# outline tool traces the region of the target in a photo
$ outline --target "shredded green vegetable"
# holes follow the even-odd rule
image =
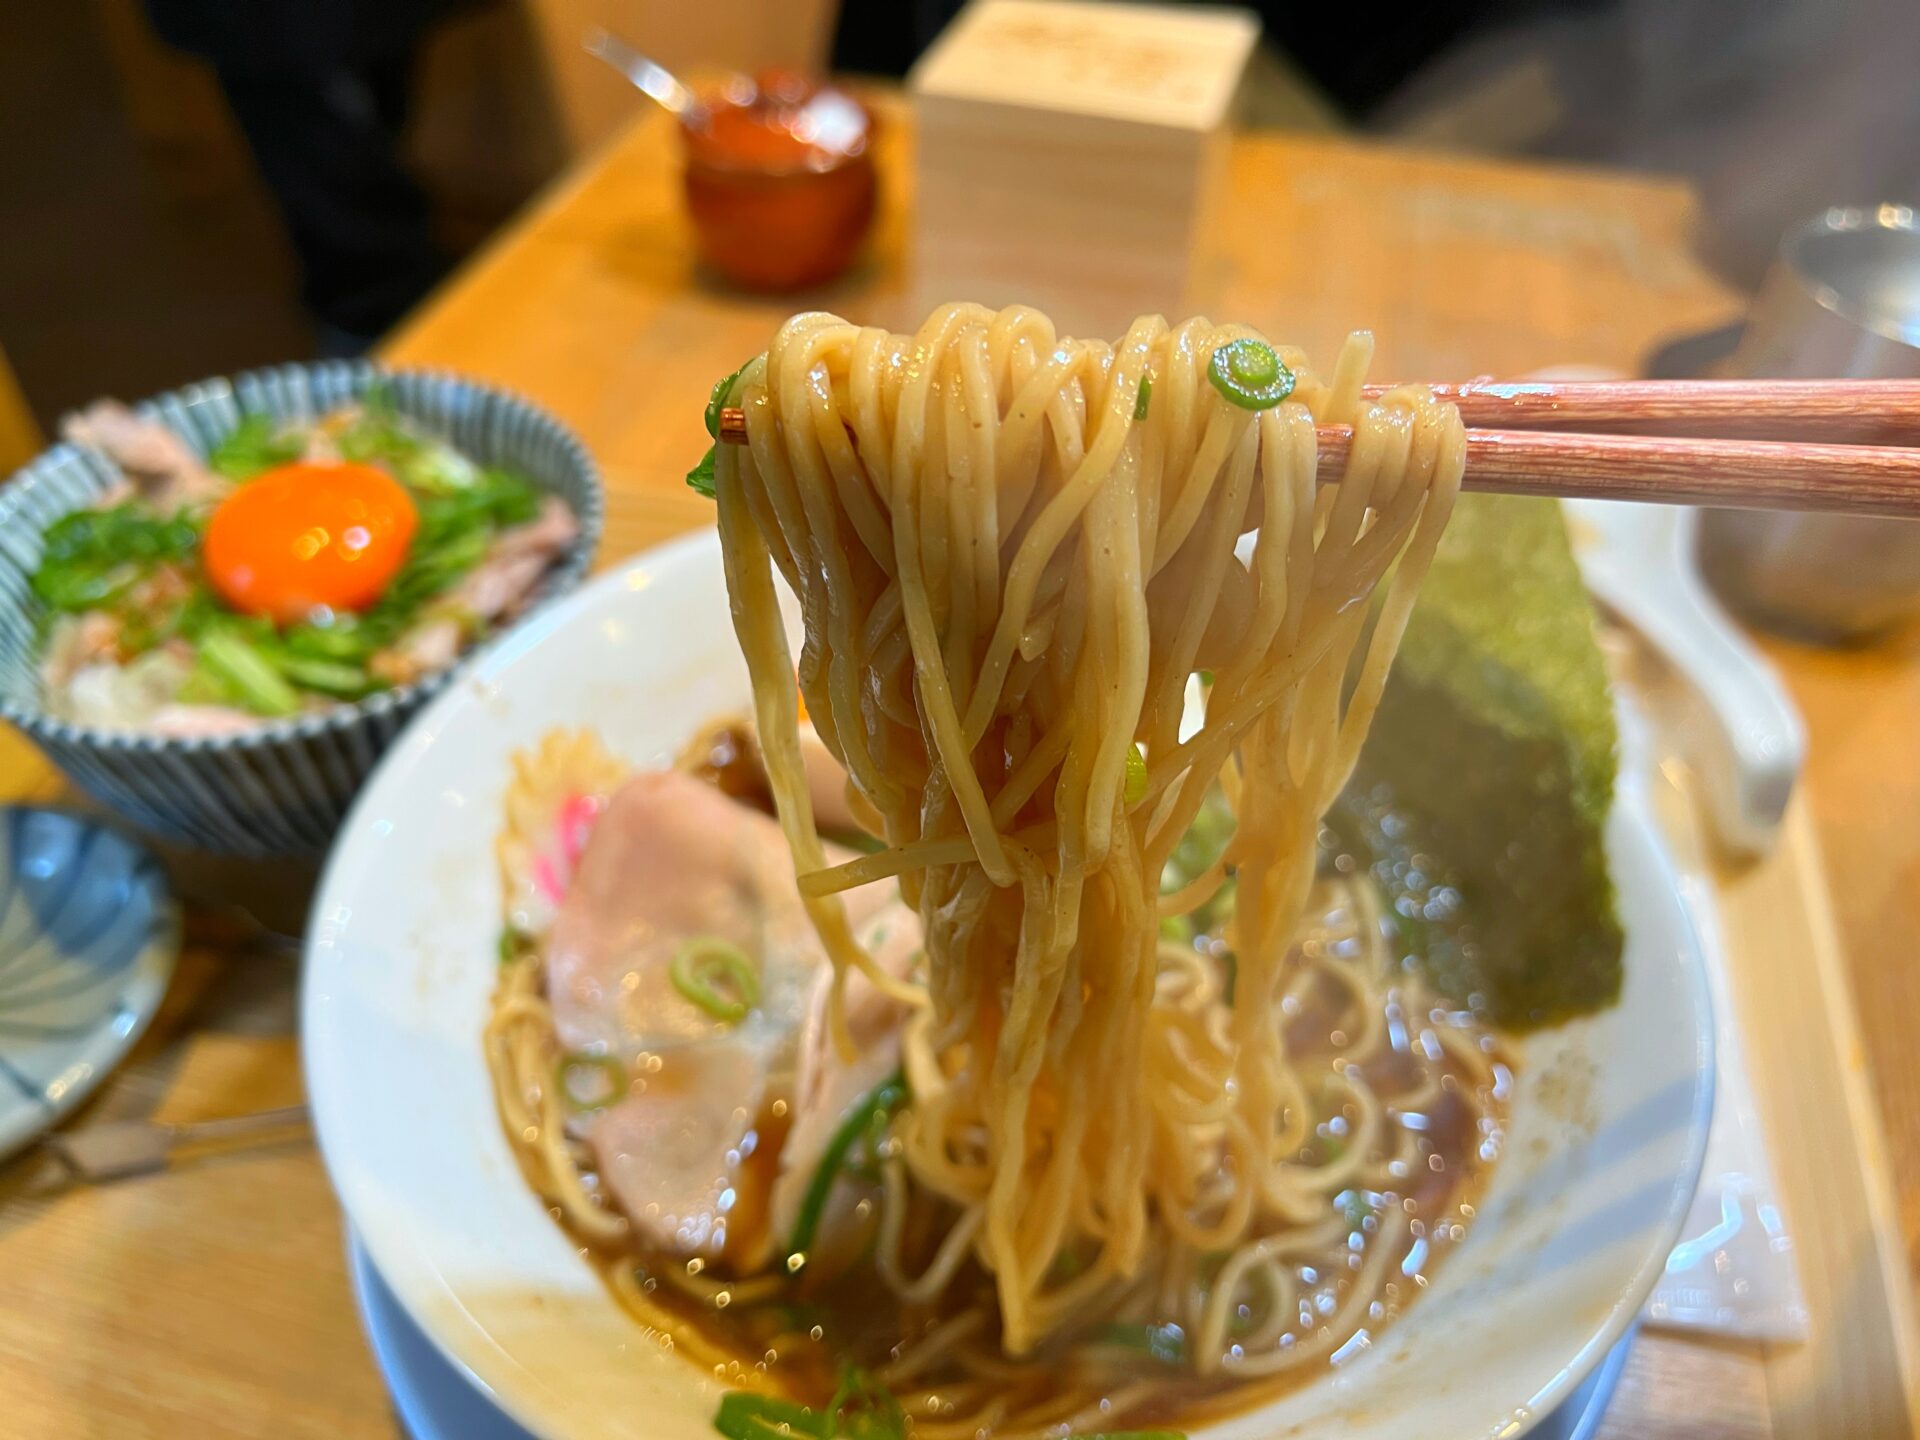
[[[283,653],[274,661],[280,674],[300,688],[347,700],[358,699],[377,687],[377,682],[365,670],[354,665],[330,660],[312,659],[293,654]]]
[[[709,499],[714,499],[717,494],[717,484],[715,468],[716,447],[709,446],[702,459],[686,476],[686,482],[689,487]]]
[[[1296,377],[1281,361],[1271,346],[1248,336],[1227,342],[1215,349],[1209,363],[1208,378],[1218,392],[1232,404],[1248,410],[1268,409],[1281,403],[1292,393]]]
[[[860,1371],[849,1367],[829,1405],[820,1409],[779,1397],[738,1391],[725,1393],[713,1420],[714,1429],[727,1440],[907,1440],[907,1423],[897,1399]],[[1165,1429],[1070,1433],[1061,1440],[1187,1440],[1181,1432]]]
[[[796,1440],[796,1436],[817,1440],[907,1440],[906,1419],[896,1398],[863,1371],[850,1365],[843,1370],[841,1380],[829,1404],[822,1410],[782,1398],[732,1391],[724,1396],[713,1422],[715,1429],[729,1440]]]
[[[1341,1193],[1336,1203],[1349,1228],[1356,1231],[1362,1228],[1366,1220],[1377,1214],[1377,1208],[1364,1191],[1351,1189]]]
[[[1139,1351],[1164,1364],[1179,1365],[1186,1363],[1187,1345],[1184,1329],[1176,1324],[1134,1324],[1115,1322],[1096,1327],[1089,1336],[1095,1342]]]
[[[1137,422],[1146,420],[1148,414],[1153,382],[1151,374],[1146,374],[1140,381],[1132,418]]]
[[[264,655],[244,638],[238,630],[224,628],[202,635],[198,645],[198,660],[219,682],[230,688],[233,696],[249,710],[264,717],[281,718],[296,713],[300,706],[299,694]]]
[[[898,1402],[890,1392],[858,1367],[848,1366],[843,1369],[839,1385],[826,1411],[833,1433],[857,1440],[904,1440],[906,1429],[905,1417]]]
[[[810,1407],[781,1398],[736,1391],[724,1395],[713,1421],[714,1429],[728,1440],[800,1440],[804,1436],[816,1440],[831,1440],[830,1417]]]
[[[907,1100],[909,1094],[903,1074],[897,1072],[847,1112],[829,1142],[805,1194],[787,1248],[789,1267],[796,1271],[805,1261],[836,1179],[845,1166],[853,1146],[865,1136],[871,1145],[884,1135],[885,1125],[897,1108]]]
[[[236,427],[214,447],[208,457],[208,464],[214,471],[233,480],[244,481],[264,472],[297,459],[304,450],[304,440],[300,435],[282,430],[279,423],[266,414],[245,415]]]
[[[386,383],[376,382],[363,394],[357,414],[335,438],[342,457],[350,461],[382,465],[418,496],[449,496],[473,487],[484,474],[473,462],[452,447],[415,431],[399,414]]]
[[[46,530],[40,561],[30,583],[34,594],[52,610],[73,613],[113,605],[136,583],[164,564],[188,560],[198,551],[201,531],[199,521],[186,515],[160,516],[131,500],[108,509],[76,511],[57,520]]]
[[[713,1420],[714,1429],[727,1440],[908,1440],[907,1420],[897,1399],[858,1367],[847,1367],[831,1401],[822,1409],[779,1397],[736,1391],[724,1394]],[[1164,1429],[1070,1433],[1061,1440],[1187,1440],[1180,1432]]]
[[[717,382],[712,389],[703,419],[709,437],[717,441],[719,437],[721,414],[740,375],[753,362],[749,360]]]
[[[733,372],[715,383],[704,413],[704,424],[709,435],[717,444],[719,437],[721,413],[739,376],[753,362],[749,360]],[[701,460],[686,476],[687,485],[710,500],[716,496],[715,446],[710,446]]]
[[[669,979],[682,996],[714,1018],[730,1023],[739,1023],[760,1000],[760,978],[752,962],[742,949],[717,937],[705,936],[692,938],[681,945],[670,962]]]

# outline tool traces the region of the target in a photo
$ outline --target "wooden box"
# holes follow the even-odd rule
[[[1239,9],[1082,3],[1071,0],[976,0],[923,57],[909,78],[919,126],[911,290],[921,312],[946,299],[1034,303],[1052,314],[1063,333],[1116,337],[1136,314],[1157,310],[1177,320],[1193,306],[1199,242],[1224,180],[1229,111],[1259,28],[1255,16]]]

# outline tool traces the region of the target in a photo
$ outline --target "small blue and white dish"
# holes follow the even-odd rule
[[[138,1040],[159,1007],[180,949],[181,916],[159,864],[149,852],[117,832],[77,815],[35,807],[0,807],[0,1161],[36,1137],[79,1104]]]
[[[39,662],[42,614],[28,583],[39,565],[45,531],[60,517],[87,506],[120,476],[106,459],[64,442],[51,447],[0,488],[0,717],[26,733],[67,776],[96,799],[158,838],[228,856],[314,855],[323,851],[378,757],[425,702],[444,689],[476,653],[514,627],[507,624],[452,665],[407,685],[231,735],[178,738],[76,725],[46,713]],[[177,433],[204,456],[248,415],[311,420],[360,398],[377,380],[399,413],[416,420],[480,464],[507,467],[568,503],[578,523],[579,536],[542,579],[531,610],[576,587],[588,568],[602,527],[603,501],[597,469],[580,440],[556,418],[517,396],[444,373],[419,370],[386,371],[366,361],[337,361],[285,366],[198,383],[135,407]]]

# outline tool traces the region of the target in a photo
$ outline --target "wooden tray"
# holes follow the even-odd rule
[[[1714,886],[1737,1011],[1809,1313],[1810,1337],[1805,1344],[1762,1345],[1708,1339],[1673,1330],[1643,1330],[1599,1435],[1609,1440],[1648,1437],[1778,1440],[1872,1440],[1920,1433],[1920,1344],[1884,1139],[1868,1087],[1865,1056],[1806,793],[1795,796],[1774,853],[1755,863],[1734,862],[1719,853],[1706,829],[1693,775],[1678,759],[1665,759],[1653,789],[1656,806],[1679,866]],[[1650,716],[1661,756],[1676,753],[1669,740],[1690,703],[1684,680],[1638,645],[1630,647],[1623,677]]]

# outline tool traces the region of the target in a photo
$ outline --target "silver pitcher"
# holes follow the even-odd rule
[[[1832,207],[1789,233],[1762,287],[1729,370],[1745,378],[1920,378],[1920,218],[1911,206]],[[1745,616],[1771,628],[1817,640],[1838,641],[1870,636],[1920,612],[1920,522],[1775,512],[1713,510],[1700,516],[1698,551],[1701,568],[1719,595]]]

